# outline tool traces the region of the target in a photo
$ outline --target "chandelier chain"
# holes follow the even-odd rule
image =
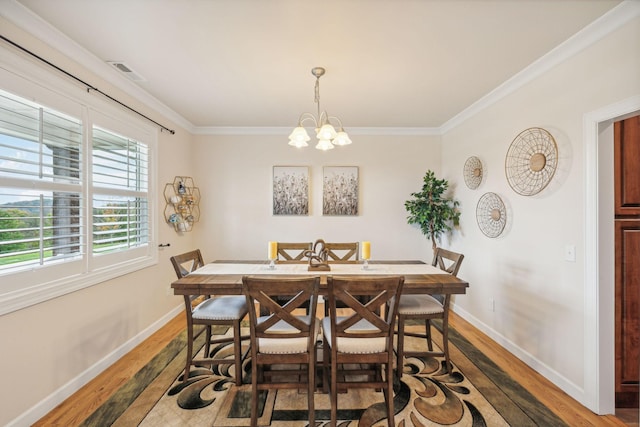
[[[320,119],[320,83],[319,85],[320,76],[318,76],[317,78],[316,76],[315,89],[315,94],[314,101],[317,105],[317,109],[318,119]],[[318,126],[320,125],[319,123]]]

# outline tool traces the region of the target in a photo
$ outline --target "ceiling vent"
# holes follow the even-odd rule
[[[137,73],[129,66],[123,62],[119,61],[107,61],[107,63],[111,65],[119,71],[130,79],[130,80],[138,82],[143,81],[147,80]]]

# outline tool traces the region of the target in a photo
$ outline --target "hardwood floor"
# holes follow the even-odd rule
[[[536,397],[540,402],[544,404],[560,418],[571,426],[628,426],[624,422],[612,415],[600,416],[595,414],[573,399],[556,386],[529,367],[491,339],[454,313],[450,318],[450,324],[474,345]]]
[[[33,426],[75,426],[79,424],[104,402],[169,342],[185,327],[184,315],[179,315],[92,381],[69,398],[36,423]],[[612,415],[598,416],[574,400],[547,380],[538,374],[460,317],[452,313],[450,322],[452,326],[502,368],[506,372],[526,388],[544,404],[570,426],[638,426],[637,419],[632,418],[626,423]]]
[[[78,425],[104,403],[116,391],[134,375],[140,368],[144,366],[164,347],[186,327],[186,319],[184,314],[180,314],[151,336],[74,394],[55,408],[48,414],[32,426],[65,426],[69,427]]]

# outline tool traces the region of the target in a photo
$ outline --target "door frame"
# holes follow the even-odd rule
[[[584,395],[586,399],[585,406],[600,415],[615,413],[615,357],[614,338],[615,322],[614,277],[610,277],[609,270],[613,272],[613,266],[603,265],[606,257],[599,255],[611,250],[608,240],[599,238],[605,233],[613,239],[613,226],[605,220],[600,221],[599,208],[599,183],[602,178],[613,181],[613,165],[604,165],[599,162],[599,142],[609,138],[613,139],[613,122],[640,113],[640,94],[586,114],[583,118],[583,133],[585,140],[584,172],[585,176],[585,239],[584,274],[585,283],[584,306]],[[601,277],[601,273],[608,276]]]

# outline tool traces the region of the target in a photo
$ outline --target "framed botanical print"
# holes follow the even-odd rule
[[[323,215],[344,216],[353,216],[358,215],[359,188],[358,167],[354,166],[325,166],[323,169]]]
[[[273,166],[273,215],[309,215],[309,167],[305,166]]]

